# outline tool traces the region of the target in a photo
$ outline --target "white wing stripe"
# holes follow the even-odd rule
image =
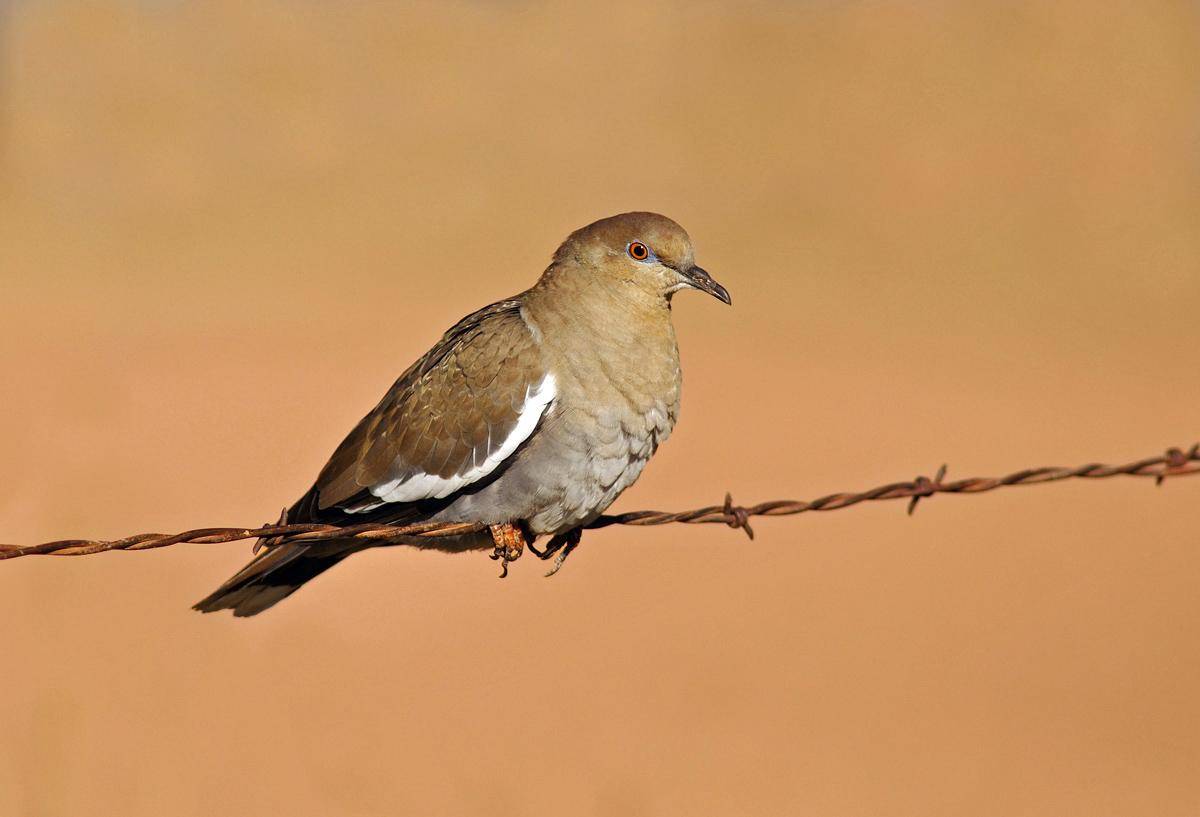
[[[462,473],[446,477],[420,472],[401,480],[395,479],[373,486],[369,490],[379,501],[344,509],[349,513],[357,513],[375,509],[386,503],[411,502],[426,499],[443,498],[468,485],[485,477],[493,471],[506,459],[530,436],[546,409],[556,396],[557,391],[554,376],[548,373],[532,391],[527,387],[523,405],[515,426],[499,447],[478,464],[473,466]]]

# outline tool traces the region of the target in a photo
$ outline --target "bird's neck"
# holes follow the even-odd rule
[[[524,311],[532,325],[546,336],[554,336],[555,342],[573,345],[674,347],[675,343],[669,300],[661,294],[636,283],[615,281],[586,269],[551,268],[524,297]]]

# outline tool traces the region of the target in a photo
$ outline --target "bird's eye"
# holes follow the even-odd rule
[[[650,256],[650,252],[647,246],[640,242],[635,241],[629,244],[628,249],[628,253],[633,260],[642,261],[647,260]]]

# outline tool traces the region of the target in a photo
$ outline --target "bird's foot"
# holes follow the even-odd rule
[[[521,556],[526,543],[525,535],[520,527],[511,523],[505,523],[497,525],[490,525],[489,529],[495,546],[490,558],[494,560],[502,560],[502,567],[501,578],[507,577],[508,571],[508,564]]]
[[[547,560],[557,555],[553,567],[544,575],[548,577],[552,576],[560,570],[566,559],[577,546],[581,540],[582,528],[576,528],[566,533],[554,536],[548,543],[544,551],[539,551],[530,543],[529,548],[539,559]]]

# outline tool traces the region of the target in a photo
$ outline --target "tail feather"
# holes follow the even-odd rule
[[[231,608],[235,617],[253,616],[267,609],[293,593],[301,586],[354,552],[358,547],[331,548],[327,542],[318,547],[299,544],[283,544],[265,550],[211,594],[194,605],[193,609],[207,613]]]
[[[306,583],[351,554],[370,547],[399,544],[451,552],[492,548],[493,544],[490,534],[485,531],[459,536],[430,538],[404,537],[382,541],[350,538],[315,541],[308,544],[288,541],[282,538],[260,539],[255,549],[266,547],[243,568],[208,596],[194,605],[193,609],[206,613],[229,609],[238,617],[253,616],[271,607],[293,593]],[[281,516],[279,524],[294,522],[322,522],[326,523],[376,521],[389,524],[404,524],[428,518],[431,508],[408,506],[349,517],[336,509],[322,511],[318,508],[315,490],[311,490]]]

